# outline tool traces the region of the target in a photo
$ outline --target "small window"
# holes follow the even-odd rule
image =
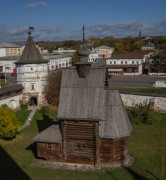
[[[47,148],[50,149],[51,149],[51,143],[47,143]]]
[[[134,61],[132,61],[132,64],[134,64]]]
[[[138,64],[139,64],[138,60],[137,63]]]
[[[85,149],[85,143],[75,143],[75,145],[76,149],[80,149],[81,150]]]
[[[127,64],[127,61],[125,61],[125,64]]]
[[[33,70],[33,68],[30,69]]]
[[[111,64],[112,64],[111,60],[110,63]]]
[[[116,61],[114,61],[114,64],[116,64]]]
[[[31,90],[34,90],[34,85],[31,85]]]
[[[123,61],[121,61],[121,64],[123,64]]]

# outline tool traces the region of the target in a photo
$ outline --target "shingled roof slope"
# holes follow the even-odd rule
[[[27,41],[23,52],[21,56],[19,61],[15,63],[18,64],[33,64],[48,63],[46,62],[48,61],[44,60],[43,59],[34,42],[33,41],[31,36],[29,34]]]
[[[0,94],[2,94],[10,92],[19,90],[23,90],[24,89],[22,85],[20,84],[14,84],[16,85],[5,86],[0,88]]]
[[[115,55],[107,59],[143,59],[146,53],[142,51],[135,51],[133,52],[128,52],[121,54]]]
[[[61,143],[62,141],[62,136],[60,130],[59,125],[53,125],[49,127],[35,136],[33,139],[33,141],[37,142],[41,142],[56,143]]]
[[[104,119],[106,121],[102,122],[99,123],[101,123],[101,127],[99,129],[99,134],[101,138],[111,138],[113,139],[119,137],[117,138],[128,136],[130,135],[132,129],[125,109],[120,95],[118,90],[106,90],[104,91],[105,95],[104,106],[105,111],[103,120]]]
[[[58,115],[58,119],[86,120],[98,121],[99,120],[101,124],[99,127],[100,137],[103,138],[117,138],[127,136],[129,136],[131,131],[131,126],[129,121],[125,110],[120,96],[119,91],[105,90],[104,86],[106,70],[101,68],[90,68],[89,73],[85,78],[80,78],[77,73],[77,68],[69,68],[63,70],[61,87],[60,96],[60,101]]]

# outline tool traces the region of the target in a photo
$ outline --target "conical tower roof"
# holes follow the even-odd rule
[[[27,40],[26,43],[26,44],[20,59],[18,62],[15,63],[20,64],[34,64],[47,63],[47,61],[43,60],[43,59],[35,44],[32,39],[32,36],[29,35]]]

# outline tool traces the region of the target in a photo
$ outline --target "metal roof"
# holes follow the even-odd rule
[[[17,63],[16,61],[16,64],[33,64],[48,63],[46,62],[48,61],[44,60],[43,59],[34,42],[33,41],[31,36],[29,35],[24,49],[20,59]]]
[[[108,46],[103,45],[101,46],[100,46],[96,48],[93,49],[95,50],[108,49],[114,49],[112,47],[108,47]]]
[[[133,52],[128,52],[121,54],[115,55],[107,59],[115,60],[113,59],[143,59],[144,57],[147,53],[148,52],[142,51],[135,51]]]
[[[33,138],[33,141],[37,142],[41,142],[54,143],[61,143],[62,141],[62,136],[60,130],[59,125],[52,125],[46,129],[38,134]]]
[[[12,43],[8,43],[2,42],[4,43],[0,43],[0,48],[19,48],[21,47],[17,45]]]
[[[20,84],[14,84],[16,85],[5,86],[0,88],[0,94],[4,94],[10,92],[16,91],[19,90],[23,90],[24,89],[22,85]]]

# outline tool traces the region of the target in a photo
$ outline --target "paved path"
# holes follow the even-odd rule
[[[18,129],[19,133],[21,131],[30,125],[34,115],[36,111],[39,107],[35,106],[32,106],[28,109],[31,110],[32,110],[29,115],[23,126]]]

